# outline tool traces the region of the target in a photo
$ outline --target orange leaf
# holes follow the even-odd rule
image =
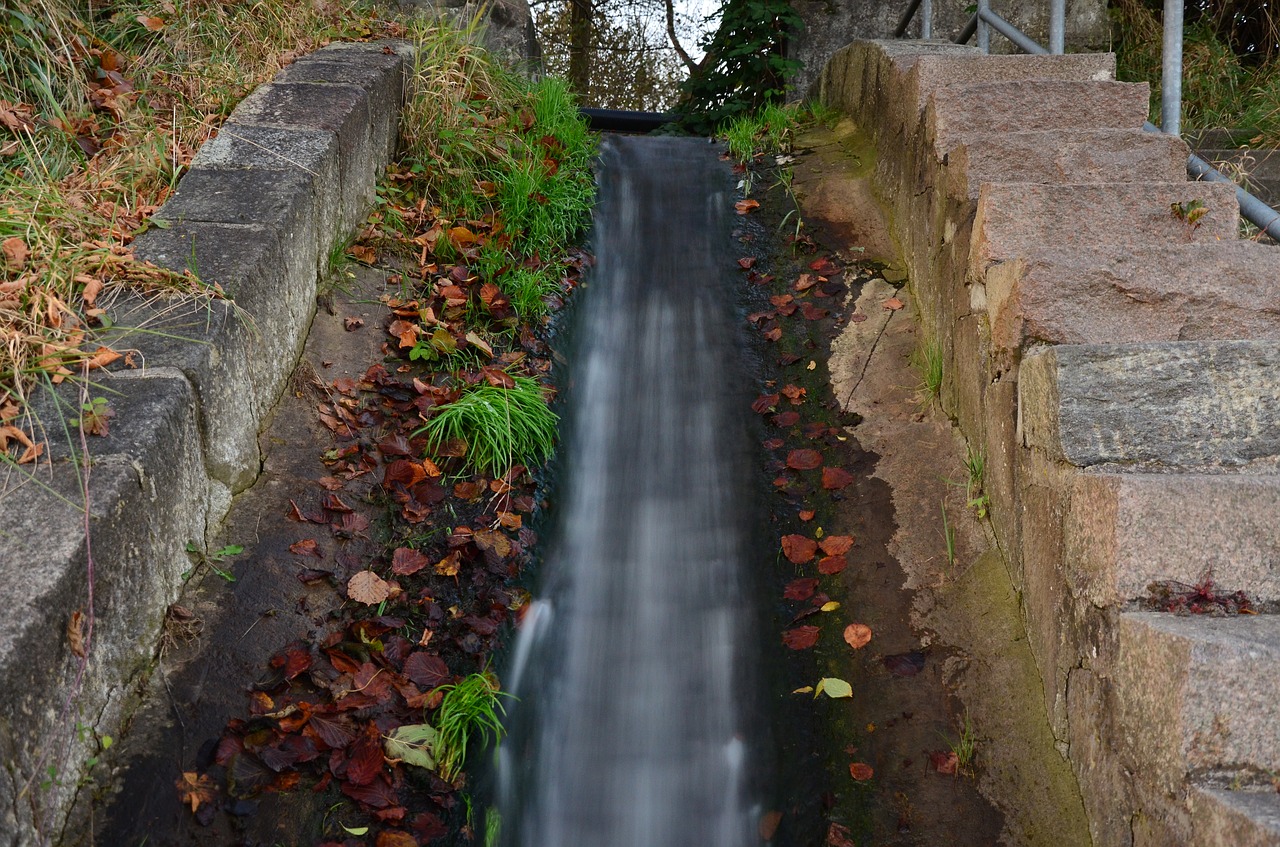
[[[817,468],[822,464],[822,457],[816,450],[808,449],[798,449],[789,452],[786,461],[787,467],[797,470],[811,470]]]
[[[735,208],[739,215],[745,215],[760,207],[760,203],[753,199],[749,198],[735,202]]]
[[[828,556],[821,558],[818,564],[818,569],[821,574],[826,575],[834,575],[842,572],[847,566],[847,561],[844,556]]]
[[[818,544],[813,540],[802,535],[788,534],[781,539],[782,549],[787,559],[797,565],[804,564],[812,560],[817,550]]]
[[[387,582],[372,571],[365,570],[359,572],[352,576],[347,585],[348,595],[352,600],[368,605],[376,605],[387,599],[390,594],[390,587]]]
[[[868,644],[872,637],[872,630],[867,625],[859,623],[854,623],[849,625],[844,629],[843,636],[845,641],[854,649],[860,649]]]
[[[164,29],[166,23],[164,19],[157,17],[151,17],[140,14],[136,16],[136,20],[146,29],[151,32],[158,32]]]
[[[95,369],[104,367],[122,358],[122,354],[104,346],[99,346],[92,357],[88,360],[86,364],[89,369]]]
[[[905,305],[897,296],[884,301],[883,306],[884,310],[895,311],[902,309]]]
[[[838,490],[846,487],[854,482],[854,478],[852,474],[842,468],[836,467],[824,467],[822,471],[822,485],[825,490]]]
[[[824,553],[830,556],[844,555],[853,546],[854,540],[851,536],[832,535],[822,539],[819,544]]]
[[[874,774],[873,768],[865,763],[856,762],[850,764],[849,769],[853,779],[859,781],[865,781],[871,779]]]
[[[759,825],[759,830],[762,840],[767,841],[772,840],[783,816],[782,812],[774,810],[762,815]]]

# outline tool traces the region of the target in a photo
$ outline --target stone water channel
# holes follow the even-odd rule
[[[879,419],[848,430],[888,459],[834,434],[846,423],[829,390],[849,366],[827,362],[822,338],[840,327],[819,323],[790,342],[814,357],[805,374],[779,373],[749,336],[736,253],[748,242],[769,263],[769,232],[732,216],[733,178],[705,140],[610,138],[602,145],[595,267],[583,283],[561,340],[563,437],[551,492],[552,516],[534,602],[499,672],[510,692],[507,740],[480,790],[501,814],[501,845],[658,845],[985,844],[1049,844],[1060,833],[1079,834],[1070,787],[1048,785],[1044,739],[1019,736],[1035,697],[1010,696],[1033,673],[1012,598],[960,574],[971,607],[929,585],[909,561],[937,562],[926,528],[943,467],[956,450],[946,426],[921,415],[905,386],[911,330],[907,320],[875,330],[884,354],[863,368]],[[287,546],[295,538],[282,505],[307,487],[316,446],[326,436],[314,419],[315,368],[328,378],[359,375],[378,355],[378,332],[346,332],[352,318],[375,326],[381,274],[364,273],[315,318],[302,363],[264,439],[266,472],[233,508],[224,539],[255,544],[255,563],[232,585],[210,577],[186,599],[206,627],[191,644],[171,644],[131,732],[115,799],[99,812],[91,841],[101,845],[307,844],[342,820],[342,809],[307,791],[239,800],[209,825],[198,824],[177,799],[175,777],[207,763],[227,719],[243,712],[246,693],[280,644],[302,637],[340,601],[329,587],[299,584]],[[810,381],[814,420],[829,423],[828,451],[859,478],[844,496],[818,507],[829,530],[859,537],[846,574],[823,587],[875,630],[874,646],[851,657],[843,642],[780,662],[779,633],[795,610],[783,602],[776,537],[786,519],[770,494],[751,395],[770,377]],[[925,762],[962,715],[980,728],[978,775],[939,776]],[[849,268],[843,277],[854,295],[842,308],[869,313],[897,290],[877,270]],[[853,701],[815,701],[789,692],[820,672],[853,680]],[[885,654],[922,650],[926,670],[911,679],[894,678],[880,667]],[[841,185],[838,163],[802,153],[798,177]],[[873,783],[854,783],[847,774],[851,756],[876,765]],[[962,557],[977,529],[957,519]],[[777,257],[780,279],[805,266]],[[986,633],[993,614],[1012,621]],[[827,138],[813,147],[848,148]],[[977,677],[1002,681],[998,691]]]

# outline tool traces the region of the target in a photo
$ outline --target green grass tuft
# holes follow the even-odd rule
[[[433,749],[439,775],[448,782],[454,782],[466,761],[469,744],[477,740],[484,744],[500,742],[505,732],[500,719],[503,709],[500,698],[505,695],[499,690],[496,680],[488,673],[473,673],[457,683],[441,686],[435,690],[441,692],[443,696],[435,716],[436,736]]]
[[[512,376],[515,384],[512,388],[497,387],[486,382],[470,387],[456,400],[439,408],[427,424],[414,434],[426,433],[432,449],[449,440],[460,439],[468,444],[464,462],[470,468],[496,476],[518,463],[531,464],[549,457],[553,449],[558,418],[545,401],[541,385],[533,377]]]

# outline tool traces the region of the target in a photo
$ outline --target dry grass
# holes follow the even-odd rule
[[[104,291],[123,285],[162,287],[188,293],[199,290],[199,281],[134,263],[127,247],[172,190],[200,144],[214,133],[243,96],[298,56],[334,39],[400,35],[399,25],[379,21],[371,10],[349,0],[226,3],[204,0],[94,4],[90,13],[68,0],[20,0],[0,8],[0,242],[0,428],[19,417],[32,384],[43,375],[58,381],[79,374],[102,360],[91,338],[107,317],[97,304]],[[16,461],[26,452],[19,440],[0,433],[0,451]]]

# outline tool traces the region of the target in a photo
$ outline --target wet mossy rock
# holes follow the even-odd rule
[[[241,102],[217,138],[204,146],[153,228],[134,241],[135,256],[178,271],[191,270],[235,300],[173,304],[132,295],[113,306],[113,345],[138,350],[136,370],[120,364],[95,381],[94,393],[106,395],[119,414],[106,438],[88,439],[90,472],[84,477],[73,459],[83,448],[70,420],[78,415],[81,399],[69,386],[36,398],[32,405],[50,445],[48,459],[24,481],[11,473],[4,496],[5,525],[0,543],[0,587],[8,598],[0,624],[0,831],[4,845],[52,844],[85,831],[89,768],[107,736],[118,736],[135,685],[147,672],[167,607],[177,598],[189,540],[201,545],[217,531],[234,494],[250,485],[260,468],[256,437],[295,363],[315,308],[318,271],[334,242],[352,232],[374,200],[374,182],[393,153],[412,49],[404,41],[353,44],[335,43],[299,60]],[[87,630],[90,561],[94,580],[93,650],[82,679],[74,644]],[[89,490],[90,516],[84,519],[82,485]]]

